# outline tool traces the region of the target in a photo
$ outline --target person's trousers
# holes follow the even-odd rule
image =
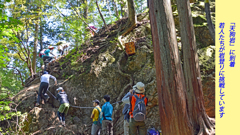
[[[65,114],[64,113],[60,113],[58,110],[57,115],[60,121],[65,121]]]
[[[61,104],[58,110],[57,114],[59,118],[60,121],[65,121],[65,115],[67,115],[70,105],[69,103],[64,103],[62,104]]]
[[[138,122],[140,121],[136,121],[132,118],[130,118],[129,125],[129,135],[137,135],[137,131],[139,135],[146,135],[147,133],[147,131],[146,126],[144,121]]]
[[[129,122],[126,120],[124,120],[124,135],[129,135]]]
[[[70,105],[69,103],[65,103],[61,104],[58,110],[60,113],[65,113],[67,115]]]
[[[44,98],[44,103],[46,103],[46,99],[49,98],[49,97],[46,92],[48,90],[49,84],[45,82],[41,82],[39,89],[37,101],[37,103],[40,103],[42,97],[43,100]]]
[[[52,59],[52,57],[48,56],[43,56],[44,67],[44,71],[46,71],[47,67],[47,63],[49,63]],[[49,62],[44,62],[47,60]]]
[[[62,50],[58,50],[60,55],[62,56],[64,53],[64,51]]]
[[[101,134],[104,135],[113,135],[113,122],[108,120],[103,120],[102,123],[102,130]]]
[[[100,131],[101,127],[98,125],[93,123],[92,125],[91,134],[92,135],[100,135]]]

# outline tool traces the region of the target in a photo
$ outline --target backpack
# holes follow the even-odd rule
[[[98,121],[97,120],[96,125],[101,126],[102,124],[101,111],[96,107],[94,107],[98,110],[99,114]]]
[[[40,51],[39,56],[39,57],[43,57],[41,56],[46,54],[44,53],[46,49],[44,49]]]
[[[160,132],[154,128],[151,128],[147,130],[147,135],[160,135]]]
[[[142,99],[142,97],[140,98],[136,95],[133,96],[137,99],[136,100],[133,112],[133,117],[135,121],[144,121],[146,118],[146,106],[144,101],[145,97],[145,95]]]

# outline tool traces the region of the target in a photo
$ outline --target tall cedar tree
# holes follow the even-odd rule
[[[189,1],[185,0],[179,5],[178,4],[178,9],[181,9],[186,15],[179,13],[180,23],[182,31],[184,29],[185,33],[181,31],[184,49],[184,74],[183,72],[179,55],[177,43],[175,26],[172,13],[171,4],[171,0],[149,0],[150,18],[151,22],[153,43],[157,78],[157,85],[159,101],[159,108],[161,121],[162,125],[161,124],[162,130],[164,135],[182,135],[205,134],[213,134],[213,125],[208,117],[205,112],[203,101],[202,88],[201,84],[199,67],[198,62],[198,57],[196,53],[196,46],[194,33],[190,10]],[[186,44],[185,38],[189,41],[189,45],[184,45]],[[180,6],[183,4],[185,7]],[[184,27],[181,25],[187,25]],[[186,35],[190,34],[189,37]]]

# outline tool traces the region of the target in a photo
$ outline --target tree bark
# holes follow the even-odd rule
[[[215,27],[212,22],[210,11],[210,5],[209,0],[205,0],[205,10],[207,22],[210,34],[215,44]]]
[[[124,25],[124,30],[119,34],[123,36],[124,36],[135,28],[136,26],[137,19],[136,14],[134,2],[134,0],[127,0],[128,6],[128,20],[125,26]]]
[[[184,75],[186,82],[188,113],[189,117],[194,130],[194,134],[199,134],[197,133],[204,134],[210,134],[214,132],[213,126],[214,127],[213,123],[211,123],[209,118],[206,113],[204,105],[203,93],[202,88],[200,69],[197,51],[195,35],[192,18],[190,5],[189,0],[176,0],[177,2],[177,7],[179,15],[180,28],[181,40],[183,51],[183,60],[184,62],[183,67],[184,71]]]
[[[40,20],[40,52],[43,48],[43,25],[41,17]]]
[[[185,81],[182,69],[179,55],[178,50],[176,34],[175,26],[172,13],[171,4],[171,0],[149,0],[149,4],[151,25],[153,42],[154,54],[155,64],[156,68],[157,82],[159,108],[161,123],[162,130],[164,135],[193,135],[193,129],[191,125],[190,120],[187,113],[186,92]]]
[[[36,73],[36,65],[37,51],[38,37],[38,25],[39,27],[38,23],[38,19],[37,18],[35,25],[35,32],[34,43],[33,56],[32,63],[32,67],[33,73]]]
[[[96,0],[96,2],[97,8],[103,22],[104,22],[105,28],[106,29],[107,29],[107,25],[103,16],[101,12],[100,8],[98,4],[98,0]]]
[[[130,24],[135,25],[137,21],[135,8],[134,1],[135,0],[127,0],[128,8],[128,19],[130,22]]]

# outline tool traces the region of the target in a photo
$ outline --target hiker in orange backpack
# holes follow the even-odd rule
[[[130,109],[129,113],[130,117],[129,128],[129,135],[137,135],[137,131],[139,135],[146,135],[147,133],[146,124],[145,126],[146,112],[146,107],[148,102],[148,98],[143,94],[145,91],[145,86],[142,82],[138,82],[134,87],[133,85],[133,91],[134,89],[136,93],[129,98],[130,100]]]

